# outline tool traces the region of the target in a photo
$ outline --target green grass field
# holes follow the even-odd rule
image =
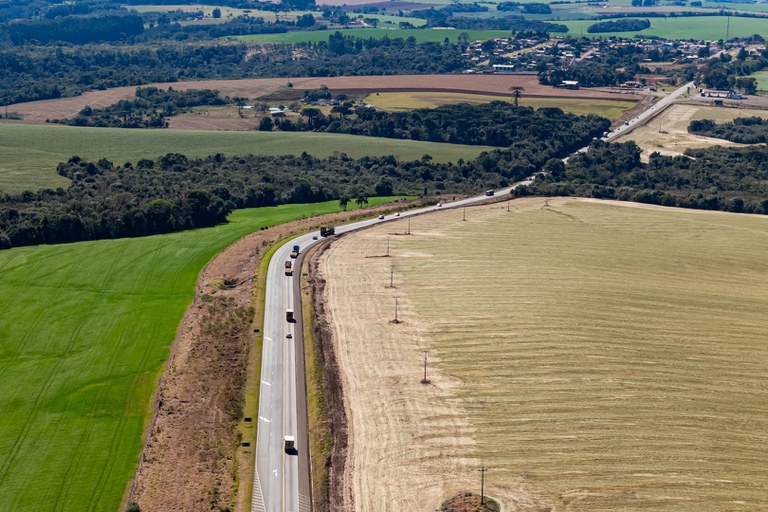
[[[754,77],[757,81],[757,85],[758,91],[763,92],[768,91],[768,71],[759,71],[748,76]]]
[[[765,34],[768,30],[768,19],[716,16],[707,16],[704,17],[648,18],[651,23],[651,27],[645,30],[637,32],[622,32],[591,34],[587,32],[588,27],[596,22],[593,20],[571,21],[561,22],[570,28],[568,34],[574,36],[605,37],[631,37],[635,34],[655,36],[671,39],[701,39],[716,40],[726,38],[726,26],[730,17],[729,37],[746,37],[756,34]]]
[[[348,154],[353,157],[391,154],[405,160],[418,159],[427,153],[440,162],[455,161],[460,158],[471,159],[490,147],[482,146],[470,146],[336,134],[245,131],[241,132],[209,131],[143,130],[71,127],[58,125],[29,125],[14,123],[0,123],[0,192],[15,193],[31,189],[65,187],[69,181],[55,173],[56,165],[76,154],[84,158],[98,160],[104,156],[118,165],[128,161],[135,163],[140,158],[154,159],[169,152],[177,152],[196,157],[220,153],[227,155],[252,154],[272,155],[309,153],[318,156],[329,156],[336,152]]]
[[[470,41],[504,37],[509,37],[512,32],[500,30],[462,30],[422,29],[345,29],[338,31],[343,34],[361,38],[382,38],[386,36],[390,38],[406,38],[413,36],[418,43],[431,42],[442,42],[446,38],[453,42],[457,40],[460,34],[467,32]],[[289,32],[281,34],[260,34],[233,37],[243,41],[265,43],[287,43],[327,41],[330,34],[334,33],[333,29],[328,31],[305,31]]]
[[[465,223],[460,210],[414,219],[411,237],[393,237],[391,262],[397,278],[397,295],[405,306],[396,346],[416,347],[408,360],[391,360],[374,339],[375,369],[382,368],[375,383],[352,379],[362,394],[371,385],[392,387],[376,410],[388,409],[390,418],[412,418],[419,443],[413,443],[406,425],[394,435],[407,446],[381,448],[384,455],[411,449],[425,472],[439,471],[442,457],[455,477],[468,474],[474,487],[480,462],[489,468],[485,489],[492,497],[518,495],[544,498],[537,510],[614,511],[768,510],[765,475],[768,456],[768,396],[766,392],[768,283],[768,221],[766,217],[559,200],[513,200],[510,214],[504,204],[467,210]],[[428,349],[437,389],[451,395],[441,401],[430,392],[429,404],[460,404],[470,424],[447,419],[445,430],[422,431],[438,413],[400,413],[410,405],[403,398],[415,385],[420,351]],[[397,225],[368,234],[353,235],[371,247],[383,246],[390,232],[403,230]],[[464,434],[475,440],[446,451],[433,448],[443,437]],[[393,330],[371,316],[359,329]],[[373,310],[389,313],[390,293]],[[386,483],[377,482],[376,492],[386,496]],[[375,293],[359,286],[362,301]],[[456,464],[467,459],[478,461],[476,467]],[[385,273],[371,280],[381,286]],[[416,489],[429,488],[429,482],[420,481]],[[387,458],[371,464],[387,466]]]
[[[69,511],[117,511],[127,484],[133,475],[141,447],[142,430],[150,412],[150,400],[182,315],[193,297],[195,279],[204,265],[218,251],[244,235],[263,227],[339,210],[337,202],[235,211],[227,225],[161,236],[0,250],[0,312],[0,390],[0,509],[30,512]],[[371,205],[387,202],[387,198],[371,198]]]
[[[508,97],[476,94],[456,93],[436,91],[432,92],[418,92],[410,92],[382,93],[367,96],[364,101],[381,109],[389,111],[402,111],[420,108],[434,108],[441,105],[462,103],[479,104],[495,101],[501,101],[514,102],[514,97]],[[635,106],[636,102],[630,101],[569,98],[528,98],[524,96],[518,101],[521,106],[528,106],[536,108],[545,107],[556,107],[568,112],[582,115],[591,114],[601,115],[610,119],[618,118],[624,111]]]

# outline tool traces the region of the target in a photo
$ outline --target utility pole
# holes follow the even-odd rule
[[[402,322],[398,319],[398,301],[399,297],[396,296],[395,299],[395,315],[394,319],[389,322],[391,323],[398,324]]]
[[[385,287],[387,288],[395,288],[393,282],[394,271],[394,267],[392,265],[390,275],[390,281],[388,286]]]
[[[481,504],[480,502],[481,507],[485,505],[484,500],[484,475],[487,470],[487,468],[483,466],[482,466],[480,470],[481,474]]]
[[[508,212],[512,211],[510,209],[511,197],[509,200],[508,198],[507,205],[507,212]]]
[[[427,379],[427,351],[424,351],[424,375],[422,380],[421,381],[422,384],[426,385],[430,383],[430,380]]]
[[[466,221],[466,206],[464,206],[463,209],[463,219],[461,220]]]
[[[387,249],[386,256],[389,257],[390,255],[390,238],[388,235],[387,240]]]
[[[409,235],[411,234],[411,220],[409,216],[408,221],[408,225],[406,234]]]

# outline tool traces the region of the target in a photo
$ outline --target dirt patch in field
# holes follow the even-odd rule
[[[291,82],[295,90],[316,89],[326,84],[335,94],[346,90],[361,95],[384,91],[438,91],[493,94],[508,94],[512,86],[524,87],[524,95],[529,96],[599,99],[631,99],[617,92],[602,88],[570,90],[541,85],[536,76],[496,75],[458,75],[403,75],[335,77],[275,78],[232,80],[208,80],[150,84],[146,85],[165,88],[172,87],[177,90],[200,89],[216,89],[224,96],[238,96],[253,100],[270,95],[272,100],[279,101],[275,93]],[[136,87],[120,87],[98,91],[91,91],[77,97],[38,101],[9,105],[8,110],[20,113],[25,123],[44,123],[48,119],[60,119],[73,117],[86,106],[101,108],[111,105],[122,99],[129,99],[135,96]],[[202,124],[184,120],[171,127],[182,129]],[[220,126],[228,126],[233,123],[225,123]]]
[[[236,426],[242,415],[245,370],[249,352],[256,345],[251,330],[254,279],[261,257],[271,244],[290,235],[315,229],[324,224],[338,223],[392,209],[393,204],[327,215],[294,222],[259,231],[243,238],[220,253],[204,268],[199,277],[194,299],[179,327],[166,368],[159,385],[153,414],[135,478],[128,492],[127,502],[135,501],[144,512],[162,512],[223,509],[232,505],[236,471],[240,471],[238,505],[249,504],[247,480],[252,473],[252,454],[235,464],[236,452],[242,441],[254,444],[256,439],[241,439]]]

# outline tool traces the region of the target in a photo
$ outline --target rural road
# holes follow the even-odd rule
[[[292,245],[299,245],[302,252],[321,241],[318,231],[295,237],[277,249],[269,263],[266,286],[265,314],[263,328],[263,344],[255,469],[251,512],[310,512],[312,508],[307,423],[306,387],[304,366],[300,287],[301,271],[301,256],[294,262],[296,270],[291,278],[284,274],[284,262],[290,259]],[[447,203],[440,207],[434,206],[402,212],[399,217],[391,215],[384,219],[370,219],[336,227],[336,235],[345,233],[396,219],[402,219],[432,211],[458,208],[486,201],[489,197],[481,195]],[[603,140],[610,141],[632,130],[662,111],[693,86],[692,82],[682,86],[631,120],[608,134]],[[495,191],[495,195],[504,197],[517,187],[531,184],[536,175],[508,187]],[[296,438],[296,449],[288,454],[284,448],[284,438],[287,434]],[[290,309],[295,312],[296,323],[288,323],[286,313]],[[577,152],[587,151],[586,146]]]

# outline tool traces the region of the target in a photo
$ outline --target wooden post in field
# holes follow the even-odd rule
[[[430,383],[430,381],[427,377],[427,351],[424,351],[424,375],[422,380],[421,381],[422,384],[426,385]]]
[[[481,474],[481,504],[480,502],[481,507],[484,506],[484,475],[487,470],[483,465],[480,470]]]

